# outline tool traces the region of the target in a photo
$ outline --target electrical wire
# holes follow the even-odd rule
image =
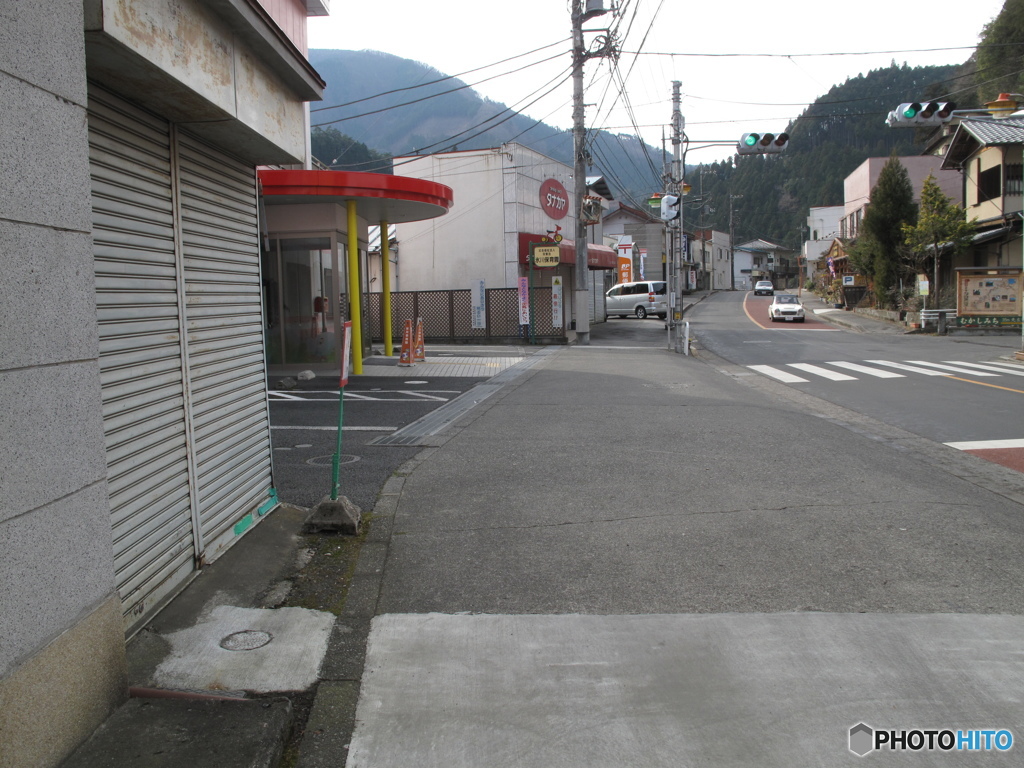
[[[311,127],[321,127],[355,119],[369,116],[411,105],[463,90],[472,88],[481,83],[507,75],[517,73],[530,67],[550,61],[565,54],[560,53],[513,71],[499,74],[472,84],[464,84],[458,87],[425,96],[409,101],[354,115],[347,116],[313,124]],[[329,109],[328,106],[322,109]]]
[[[564,45],[567,40],[563,39],[525,53],[504,59],[494,63],[467,70],[462,73],[443,77],[414,85],[389,90],[351,101],[339,104],[311,109],[311,113],[350,106],[384,96],[391,95],[456,79],[472,73],[488,69],[547,49],[557,45]],[[488,80],[508,74],[512,74],[530,66],[552,60],[548,58],[515,70],[497,75]],[[564,55],[564,50],[557,55]],[[486,82],[487,80],[482,80],[478,82]]]

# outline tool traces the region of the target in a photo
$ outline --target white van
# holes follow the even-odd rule
[[[651,314],[665,320],[668,313],[668,302],[667,283],[663,281],[642,281],[617,284],[606,292],[606,306],[608,315],[623,318],[630,314],[642,320]]]

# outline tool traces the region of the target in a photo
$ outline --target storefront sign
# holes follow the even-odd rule
[[[548,179],[541,184],[540,193],[540,205],[547,215],[556,220],[564,218],[569,213],[569,195],[563,185],[555,179]]]
[[[548,246],[534,245],[533,250],[534,267],[542,268],[555,267],[559,265],[560,261],[560,248],[557,246]]]
[[[482,278],[474,281],[471,287],[471,297],[472,301],[471,316],[471,328],[476,329],[486,329],[486,295],[485,282]]]
[[[552,279],[552,324],[555,329],[562,329],[564,325],[563,313],[562,278],[555,275]]]

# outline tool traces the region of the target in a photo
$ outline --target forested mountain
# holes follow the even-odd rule
[[[687,228],[698,225],[729,231],[729,197],[737,195],[733,220],[737,242],[760,238],[798,248],[809,207],[843,204],[843,179],[869,157],[920,154],[930,132],[888,128],[884,118],[900,102],[929,99],[954,101],[960,108],[974,108],[996,98],[999,92],[1024,92],[1024,0],[1006,0],[1001,14],[983,29],[977,52],[962,64],[914,68],[896,64],[849,79],[819,98],[789,126],[790,147],[780,155],[734,157],[729,161],[687,168],[687,181],[693,186],[684,215]],[[324,102],[313,106],[314,154],[323,162],[339,168],[390,172],[388,156],[496,146],[513,140],[570,165],[573,159],[571,134],[536,121],[479,96],[463,82],[417,62],[374,51],[311,50],[309,59],[327,81]],[[636,204],[660,187],[661,152],[632,136],[601,132],[589,146],[595,164],[589,173],[607,175],[617,199]]]
[[[513,140],[562,162],[572,165],[572,134],[512,111],[502,104],[480,97],[460,79],[450,77],[421,63],[380,52],[314,49],[309,52],[309,59],[327,83],[323,102],[311,105],[311,122],[314,127],[314,155],[323,163],[347,170],[390,171],[385,163],[361,155],[359,145],[391,156],[494,147]],[[597,163],[606,166],[615,176],[617,193],[631,193],[635,189],[643,197],[660,187],[661,152],[632,136],[601,132],[591,149]],[[354,149],[338,158],[333,152],[341,138],[334,131],[357,142]]]
[[[760,238],[795,248],[802,241],[801,230],[811,207],[843,205],[843,180],[868,157],[920,154],[930,131],[889,128],[884,121],[889,111],[902,102],[937,97],[957,90],[959,66],[913,68],[895,65],[852,78],[820,98],[789,126],[790,147],[779,155],[750,155],[689,170],[693,202],[686,214],[689,225],[699,223],[723,231],[729,231],[729,195],[743,195],[742,199],[734,201],[733,223],[737,242]],[[968,94],[965,102],[973,102],[974,94]]]

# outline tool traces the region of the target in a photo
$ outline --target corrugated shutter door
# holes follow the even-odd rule
[[[169,124],[106,92],[90,87],[89,123],[97,309],[99,322],[103,406],[116,578],[129,626],[174,592],[195,568],[189,484],[184,385],[175,248],[170,131]]]
[[[178,137],[178,161],[186,301],[188,360],[199,513],[205,560],[212,560],[226,547],[262,506],[265,512],[272,497],[271,455],[262,312],[255,168],[181,131]]]

